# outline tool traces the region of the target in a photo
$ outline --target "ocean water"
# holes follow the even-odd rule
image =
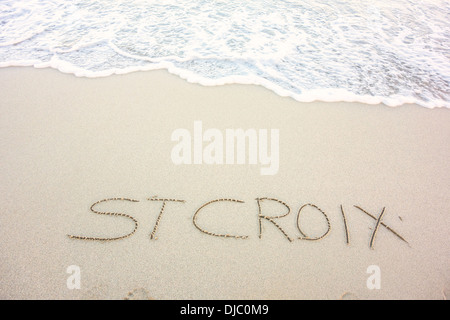
[[[367,103],[383,103],[392,106],[408,103],[417,103],[425,107],[450,107],[450,2],[443,0],[299,0],[293,1],[273,0],[58,0],[0,0],[0,67],[17,66],[51,67],[77,76],[100,77],[140,70],[165,69],[189,81],[206,85],[220,85],[230,83],[245,83],[262,85],[283,96],[290,96],[299,101],[357,101]]]

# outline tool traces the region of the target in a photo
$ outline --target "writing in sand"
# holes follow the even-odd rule
[[[259,229],[259,238],[262,239],[263,230],[262,223],[268,223],[275,227],[290,243],[296,240],[318,241],[323,239],[328,236],[331,230],[331,224],[327,214],[315,204],[309,203],[302,205],[297,212],[296,222],[296,226],[300,236],[295,237],[289,234],[279,225],[279,220],[287,217],[291,212],[290,206],[277,198],[264,198],[256,198],[257,212],[257,221]],[[130,237],[135,234],[139,226],[138,220],[129,214],[118,212],[110,212],[100,211],[95,208],[101,203],[118,201],[127,202],[140,202],[139,200],[127,198],[107,198],[96,202],[91,205],[90,210],[95,214],[119,217],[123,217],[130,220],[134,223],[134,229],[130,232],[126,234],[114,237],[105,238],[75,235],[68,235],[70,239],[93,241],[112,241],[124,239]],[[198,207],[192,218],[192,222],[194,227],[201,232],[209,236],[233,239],[248,239],[249,235],[240,235],[224,233],[218,233],[209,231],[200,225],[197,220],[199,214],[203,212],[206,207],[213,206],[218,203],[234,203],[241,204],[245,202],[237,199],[225,198],[212,200],[207,202]],[[321,235],[308,236],[302,229],[300,221],[305,208],[310,208],[314,210],[323,217],[326,224],[326,229]],[[379,214],[370,213],[365,209],[360,206],[353,206],[372,219],[374,223],[373,229],[369,244],[370,249],[374,249],[374,245],[377,233],[380,228],[384,228],[403,242],[408,243],[403,237],[385,223],[382,220],[386,212],[386,208],[382,208]],[[150,236],[150,240],[157,240],[156,234],[166,207],[168,203],[185,203],[185,200],[165,198],[160,198],[156,197],[147,198],[146,201],[156,201],[161,203],[159,214],[153,227]],[[268,215],[262,211],[262,202],[274,202],[280,204],[285,208],[283,212],[277,215]],[[349,230],[344,207],[340,205],[340,214],[342,218],[342,224],[345,231],[345,240],[347,244],[350,244]]]

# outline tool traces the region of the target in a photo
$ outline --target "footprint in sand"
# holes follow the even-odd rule
[[[340,299],[343,300],[359,300],[359,298],[353,293],[349,292],[345,292],[341,297]]]
[[[149,294],[147,290],[143,288],[136,288],[128,293],[126,297],[122,298],[125,300],[153,300],[153,298],[149,296]]]

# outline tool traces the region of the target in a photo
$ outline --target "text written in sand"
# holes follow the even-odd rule
[[[276,228],[284,238],[290,242],[295,240],[318,241],[326,238],[329,234],[332,228],[327,213],[318,206],[311,203],[304,204],[300,206],[297,212],[296,221],[297,235],[290,234],[279,224],[280,220],[287,217],[291,212],[291,208],[287,203],[275,198],[255,198],[257,210],[255,215],[258,227],[258,236],[261,240],[263,232],[263,224],[266,223]],[[102,203],[119,201],[124,202],[141,202],[138,200],[127,198],[108,198],[94,202],[90,208],[91,212],[101,215],[119,217],[123,217],[133,222],[134,226],[133,230],[129,233],[112,237],[98,237],[75,235],[67,235],[72,239],[92,241],[113,241],[128,238],[135,234],[139,226],[137,219],[127,213],[100,211],[96,207]],[[193,213],[192,222],[193,226],[199,231],[209,236],[233,239],[249,239],[251,235],[212,232],[199,224],[198,220],[198,216],[203,213],[206,207],[212,207],[216,204],[220,203],[235,204],[244,204],[243,200],[227,198],[222,198],[209,201],[199,206],[197,210]],[[323,217],[327,229],[320,234],[312,236],[307,234],[301,226],[302,214],[307,207],[313,210]],[[362,207],[355,205],[354,208],[368,216],[374,221],[373,229],[369,243],[369,248],[374,249],[375,240],[379,229],[384,228],[397,238],[406,243],[408,243],[405,239],[385,223],[382,220],[386,213],[386,208],[382,208],[378,214],[372,214]],[[146,201],[152,201],[161,203],[159,213],[155,223],[151,229],[150,234],[150,240],[156,240],[159,226],[168,203],[185,203],[185,200],[169,198],[160,198],[156,197],[147,198]],[[269,215],[263,211],[262,202],[271,202],[283,206],[284,210],[278,214],[274,215]],[[342,205],[338,210],[341,217],[346,243],[350,244],[349,228],[347,223],[346,214]]]

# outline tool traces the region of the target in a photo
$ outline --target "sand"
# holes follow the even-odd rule
[[[354,103],[303,103],[279,96],[262,87],[237,84],[213,87],[191,84],[165,71],[140,72],[94,79],[80,78],[51,69],[3,68],[0,72],[0,189],[0,299],[385,299],[444,299],[450,288],[450,244],[448,240],[450,225],[450,176],[449,165],[450,109],[428,109],[415,105],[392,107]],[[260,175],[260,165],[175,165],[171,158],[171,133],[180,127],[192,130],[196,120],[202,121],[204,128],[280,129],[279,172],[274,175]],[[67,268],[74,265],[80,269],[80,289],[69,289]],[[67,235],[111,238],[129,234],[136,231],[124,239],[106,242],[71,239]],[[380,270],[380,289],[368,289],[371,265]],[[301,230],[312,237],[324,234],[329,224],[329,233],[318,241],[304,240],[297,226],[297,211],[301,210]],[[267,219],[261,219],[262,233],[259,239],[259,207],[264,216],[285,215],[287,207],[291,210],[286,217],[274,220],[283,232]],[[192,222],[196,211],[205,204],[216,199],[232,199],[237,201],[217,201],[203,208],[196,217],[198,225],[212,234],[202,233]],[[126,198],[96,203],[93,209],[99,212],[115,212],[130,216],[109,216],[96,214],[89,209],[95,202],[113,198]],[[166,201],[163,214],[159,215],[164,198],[182,200],[178,202]],[[242,235],[246,238],[218,237],[211,234]],[[355,205],[372,214],[373,219]]]

